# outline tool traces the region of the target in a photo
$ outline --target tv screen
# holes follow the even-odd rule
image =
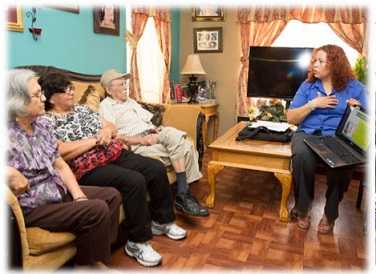
[[[291,100],[294,96],[301,83],[307,78],[307,71],[313,48],[269,47],[250,47],[249,61],[248,84],[247,97],[269,97]]]

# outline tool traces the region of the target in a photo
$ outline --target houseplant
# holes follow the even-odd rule
[[[366,84],[367,80],[367,62],[366,57],[362,56],[359,56],[356,61],[354,66],[353,71],[357,79],[364,84]]]

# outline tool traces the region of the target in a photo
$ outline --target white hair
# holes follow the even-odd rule
[[[26,106],[30,103],[31,99],[29,94],[27,85],[29,80],[34,77],[36,77],[36,73],[31,70],[25,69],[13,69],[8,72],[8,98],[7,102],[8,106],[8,115],[9,119],[14,119],[18,116],[24,116],[28,114],[26,110]]]

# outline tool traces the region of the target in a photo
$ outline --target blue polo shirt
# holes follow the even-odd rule
[[[321,131],[321,135],[334,135],[337,127],[345,110],[347,105],[346,100],[353,98],[359,101],[365,109],[367,106],[367,98],[365,86],[360,82],[356,80],[350,80],[347,85],[343,90],[339,91],[334,90],[334,92],[330,95],[335,95],[338,100],[338,105],[334,108],[317,108],[313,111],[299,124],[298,131],[303,131],[308,134],[312,134],[316,131]],[[321,80],[317,79],[316,81],[311,83],[306,81],[302,83],[295,95],[290,105],[289,109],[299,108],[318,96],[327,96],[323,87]]]

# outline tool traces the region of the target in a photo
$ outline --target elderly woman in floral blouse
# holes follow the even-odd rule
[[[118,191],[113,188],[80,187],[69,167],[59,155],[57,140],[52,133],[50,124],[46,119],[40,117],[44,112],[44,106],[45,98],[33,72],[29,70],[11,70],[9,74],[8,99],[9,129],[8,128],[9,145],[7,162],[8,166],[8,184],[17,196],[22,209],[27,227],[34,226],[57,232],[71,232],[75,234],[77,247],[76,264],[83,265],[102,266],[110,263],[111,255],[110,245],[117,238],[119,209],[121,198]]]
[[[141,264],[145,266],[156,266],[161,262],[162,258],[159,253],[154,250],[148,242],[155,235],[165,235],[174,240],[179,240],[186,237],[186,231],[175,223],[175,214],[173,208],[172,196],[165,167],[160,161],[138,155],[123,147],[123,143],[116,138],[117,132],[113,124],[101,118],[98,113],[92,111],[84,105],[75,105],[73,99],[73,88],[69,79],[61,73],[49,73],[41,76],[39,81],[46,95],[46,105],[47,115],[51,120],[56,137],[60,140],[59,149],[62,156],[71,167],[81,185],[112,186],[119,190],[123,198],[123,206],[126,218],[124,224],[128,234],[128,240],[124,248],[125,253],[134,258]],[[146,200],[148,192],[150,199],[149,204]]]

